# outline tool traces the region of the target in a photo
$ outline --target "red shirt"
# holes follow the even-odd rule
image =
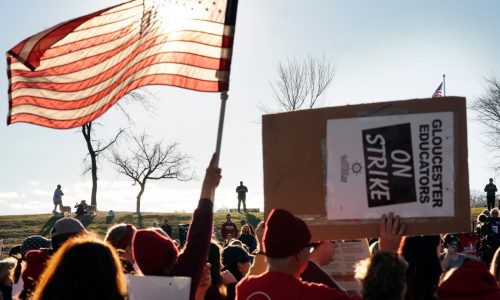
[[[331,299],[337,300],[352,299],[361,299],[358,297],[350,297],[341,292],[336,289],[325,286],[327,285],[306,282],[288,274],[277,272],[270,272],[269,271],[257,276],[248,276],[241,280],[236,287],[236,300],[280,300]]]
[[[222,238],[225,239],[228,234],[231,234],[234,239],[235,237],[235,240],[238,236],[237,226],[232,222],[229,221],[222,224],[221,231]]]
[[[459,240],[458,251],[465,255],[476,258],[478,258],[478,255],[476,251],[476,243],[477,243],[479,239],[477,235],[471,234],[472,235],[464,234],[460,234],[459,236]]]

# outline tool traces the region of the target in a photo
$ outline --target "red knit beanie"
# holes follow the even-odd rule
[[[471,259],[463,263],[463,265],[457,268],[447,279],[442,282],[438,288],[438,295],[439,299],[446,300],[496,300],[500,299],[500,289],[495,278],[489,271],[483,262],[474,260]]]
[[[304,221],[296,217],[288,211],[281,209],[273,209],[266,220],[265,230],[263,238],[263,246],[265,255],[272,258],[281,258],[291,256],[298,253],[310,243],[311,237],[310,231]]]
[[[178,252],[174,243],[171,239],[160,234],[153,230],[141,229],[136,232],[133,241],[133,254],[138,265],[144,275],[168,275],[163,273],[164,269],[173,265],[177,258]]]
[[[33,291],[35,288],[40,276],[43,272],[49,259],[49,257],[46,251],[38,250],[29,250],[25,256],[27,264],[26,263],[26,268],[22,274],[24,284],[24,288]]]

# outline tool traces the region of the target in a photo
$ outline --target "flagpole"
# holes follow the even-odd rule
[[[445,98],[446,96],[446,85],[445,78],[445,74],[443,74],[443,91]]]
[[[226,102],[228,98],[228,96],[227,91],[222,91],[220,95],[221,103],[219,119],[218,130],[216,145],[216,159],[215,164],[218,168],[219,162],[220,156],[222,136],[224,121]],[[215,199],[215,189],[211,191],[211,197],[212,201]]]
[[[222,91],[220,95],[221,103],[219,121],[218,127],[218,131],[216,145],[216,151],[217,155],[216,162],[216,166],[218,166],[219,162],[221,147],[222,134],[223,130],[225,112],[226,102],[228,98],[228,96],[227,91]]]

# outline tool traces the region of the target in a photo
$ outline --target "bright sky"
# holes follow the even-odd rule
[[[236,206],[235,188],[242,179],[248,187],[247,203],[249,207],[263,207],[263,183],[260,105],[273,105],[269,81],[276,79],[276,63],[293,57],[301,59],[307,55],[331,57],[335,62],[338,71],[325,100],[328,106],[430,97],[446,73],[446,95],[466,96],[470,103],[484,92],[484,78],[493,75],[500,76],[500,20],[497,15],[500,10],[500,2],[494,0],[482,1],[449,0],[443,1],[345,1],[323,0],[307,1],[285,0],[240,0],[237,21],[229,97],[227,106],[220,164],[223,169],[223,178],[216,195],[216,208]],[[81,176],[86,149],[80,129],[58,130],[19,123],[6,127],[8,104],[6,71],[0,78],[0,89],[3,93],[0,109],[0,208],[0,215],[46,213],[52,210],[52,194],[57,184],[61,184],[64,192],[63,203],[69,206],[82,199],[90,199],[90,176]],[[155,96],[156,113],[150,116],[137,106],[128,106],[135,121],[133,130],[139,133],[144,131],[154,139],[180,143],[180,150],[193,157],[192,166],[199,179],[189,182],[161,181],[148,183],[142,201],[142,210],[159,212],[190,211],[196,206],[204,170],[215,147],[220,102],[218,94],[194,92],[168,87],[154,87],[149,89]],[[56,24],[122,2],[106,0],[67,1],[63,0],[19,0],[3,2],[1,11],[0,26],[3,30],[0,39],[1,51],[5,52],[25,38]],[[132,186],[129,179],[118,174],[104,159],[99,168],[98,208],[103,211],[111,209],[133,211],[138,187]],[[471,189],[482,189],[489,178],[500,179],[489,167],[495,153],[485,149],[481,136],[483,129],[468,111],[469,173]],[[97,136],[107,139],[120,127],[127,126],[120,112],[112,109],[97,121],[104,126],[97,131]],[[0,69],[6,70],[5,60],[0,60]]]

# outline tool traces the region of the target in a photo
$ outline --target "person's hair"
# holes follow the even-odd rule
[[[492,261],[491,262],[490,268],[490,272],[496,279],[499,284],[500,284],[500,248],[498,248],[495,253]]]
[[[117,249],[124,249],[132,244],[132,240],[137,229],[133,225],[129,224],[121,223],[122,224],[117,224],[110,227],[107,232],[104,240],[111,244],[111,245]]]
[[[405,290],[405,275],[408,264],[395,253],[382,252],[378,252],[370,258],[361,261],[356,264],[355,271],[355,278],[362,282],[362,296],[363,300],[377,300],[381,299],[392,300],[399,300],[403,298]]]
[[[13,282],[13,275],[15,267],[18,261],[14,258],[10,257],[0,261],[0,283],[9,282],[11,285]]]
[[[492,210],[491,208],[490,215],[493,215],[491,214],[496,213],[498,216],[499,212],[499,209],[497,208],[493,208]]]
[[[248,234],[253,235],[249,225],[247,224],[243,225],[240,229],[240,235],[244,233],[244,229],[247,228],[248,230]]]
[[[422,236],[406,237],[403,242],[402,254],[406,261],[409,265],[406,274],[406,281],[407,285],[406,299],[435,299],[435,294],[442,271],[440,261],[437,252],[437,248],[440,244],[440,235],[434,235],[432,236]]]
[[[226,217],[227,219],[227,217],[231,217],[231,214],[227,214]]]
[[[490,215],[490,211],[488,209],[484,209],[482,213],[483,214],[487,215],[488,217]]]
[[[210,270],[211,279],[212,283],[218,290],[221,295],[227,295],[227,290],[222,280],[221,273],[221,254],[223,250],[221,246],[217,240],[212,240],[210,245],[208,257],[208,261],[211,265]]]
[[[127,299],[127,291],[125,279],[117,256],[111,246],[95,237],[88,235],[83,235],[71,239],[60,248],[54,255],[49,262],[38,284],[33,296],[33,300],[49,299]]]

